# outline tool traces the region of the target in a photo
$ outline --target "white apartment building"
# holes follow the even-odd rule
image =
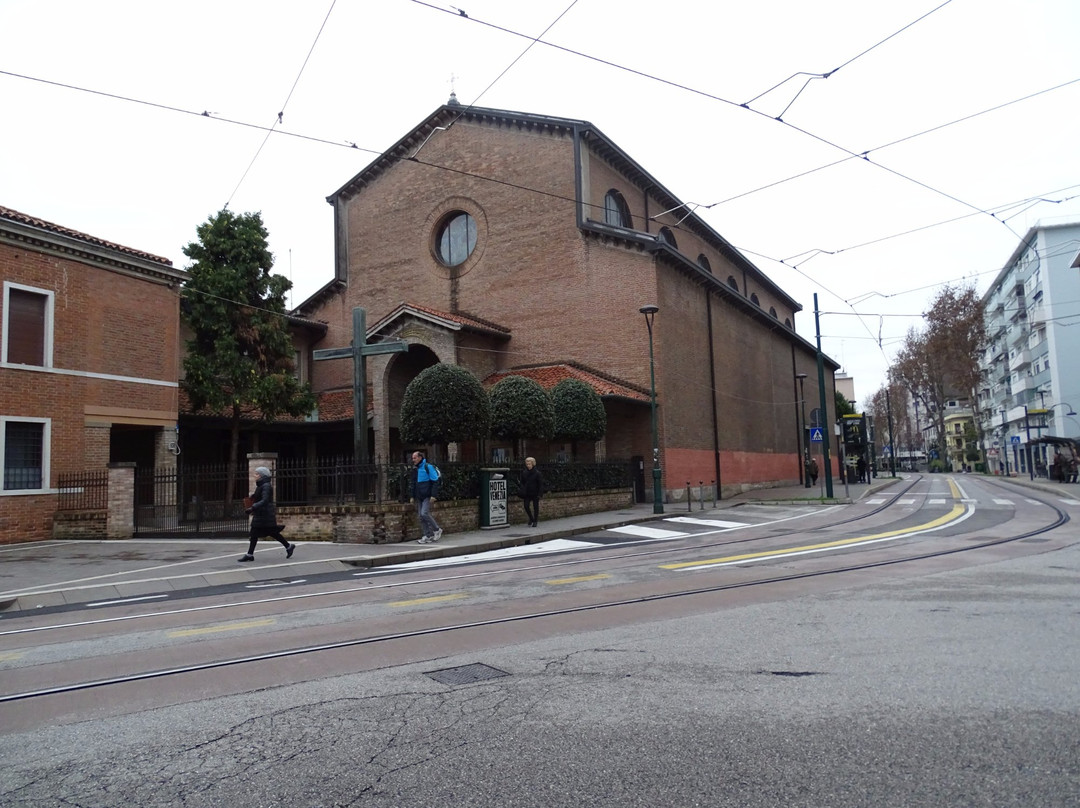
[[[1045,445],[1028,443],[1041,437],[1052,436],[1080,439],[1080,416],[1074,415],[1080,403],[1080,270],[1072,265],[1080,252],[1080,222],[1061,224],[1040,223],[1029,230],[981,300],[991,340],[982,361],[983,385],[978,393],[990,469],[1003,468],[1007,459],[1009,471],[1025,475],[1043,473],[1048,459]]]

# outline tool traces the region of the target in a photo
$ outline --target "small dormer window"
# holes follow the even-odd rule
[[[658,234],[660,241],[666,244],[674,249],[678,248],[677,242],[671,229],[667,227],[661,227]]]
[[[739,287],[738,283],[734,277],[729,275],[727,282],[728,286],[737,292],[739,291]]]
[[[697,262],[700,267],[711,274],[712,274],[712,268],[710,263],[707,257],[703,254],[698,256]]]

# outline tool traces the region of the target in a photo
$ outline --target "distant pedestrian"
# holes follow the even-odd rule
[[[267,536],[274,538],[286,549],[286,558],[292,558],[296,545],[288,542],[280,533],[284,526],[277,523],[271,475],[271,471],[266,467],[259,467],[255,469],[256,477],[256,487],[250,498],[251,504],[244,511],[251,516],[249,545],[248,552],[238,560],[242,562],[250,562],[254,560],[254,554],[259,538]]]
[[[437,542],[444,533],[431,514],[431,507],[437,500],[441,486],[441,474],[435,466],[427,462],[424,452],[419,450],[412,453],[413,468],[410,483],[410,501],[416,504],[422,535],[417,543],[423,544]]]
[[[538,527],[539,501],[543,492],[543,478],[536,464],[535,458],[528,456],[525,460],[525,470],[521,473],[520,484],[520,491],[528,521],[529,527]]]
[[[864,458],[859,457],[856,465],[859,483],[864,483],[868,482],[867,477],[867,466]]]
[[[807,471],[812,485],[816,485],[819,472],[818,465],[815,458],[811,458],[807,466]]]

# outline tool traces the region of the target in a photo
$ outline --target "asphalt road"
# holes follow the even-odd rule
[[[1007,554],[986,553],[953,568],[893,567],[807,582],[743,590],[580,614],[420,637],[141,683],[125,708],[102,690],[88,696],[79,720],[49,719],[49,704],[0,704],[0,804],[14,806],[242,805],[347,806],[1071,806],[1080,805],[1080,630],[1080,548],[1067,524],[1053,541],[1026,540]],[[301,609],[294,604],[277,610],[295,633],[334,623],[367,627],[376,615],[321,605],[322,618],[305,629]],[[402,626],[439,613],[498,611],[509,600],[502,596],[468,606],[429,602],[397,619]],[[970,530],[921,539],[936,544],[970,541],[1006,520],[1007,507],[997,502],[996,519],[968,519]],[[102,639],[57,637],[54,654],[78,657],[74,644]],[[418,601],[442,590],[430,584],[404,590]],[[795,569],[818,558],[756,562]],[[146,628],[130,633],[149,647],[160,641]],[[518,560],[530,587],[540,576]],[[29,710],[38,714],[30,729],[19,730]],[[193,625],[191,618],[176,617],[173,629]],[[0,653],[19,653],[10,640]],[[894,517],[915,522],[918,512]]]

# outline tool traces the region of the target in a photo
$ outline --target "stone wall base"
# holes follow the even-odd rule
[[[285,534],[290,540],[300,540],[382,544],[410,541],[421,537],[415,506],[411,504],[385,503],[378,505],[278,507],[279,521],[286,525]],[[633,490],[615,490],[551,493],[542,498],[540,504],[540,520],[633,507]],[[433,511],[435,519],[447,534],[477,530],[479,526],[479,504],[477,500],[436,502]],[[510,525],[527,523],[521,500],[510,501],[508,520]]]

